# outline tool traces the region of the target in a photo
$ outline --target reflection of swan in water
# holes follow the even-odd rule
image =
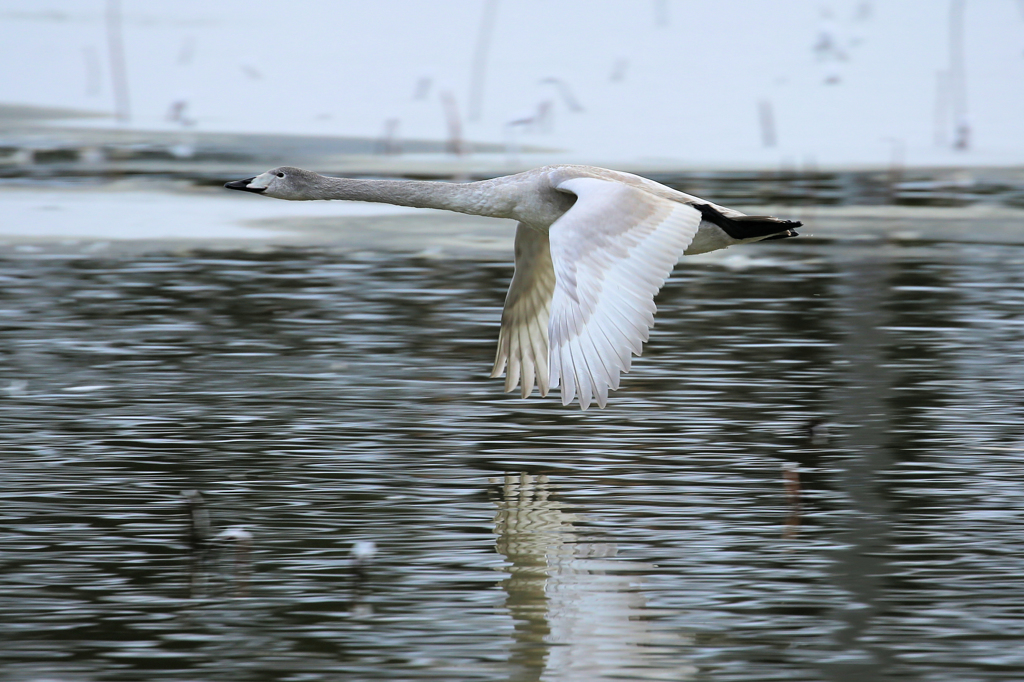
[[[652,630],[636,571],[651,569],[652,565],[613,559],[617,554],[616,544],[583,542],[573,524],[580,519],[552,497],[553,489],[546,476],[519,474],[490,480],[501,489],[495,523],[497,551],[510,563],[502,569],[510,574],[501,584],[507,595],[506,605],[514,621],[515,639],[510,662],[516,669],[510,679],[576,680],[592,682],[603,679],[686,679],[696,674],[696,667],[680,659],[681,649],[691,643],[678,634]]]
[[[462,183],[335,178],[292,167],[279,167],[252,178],[227,183],[225,187],[288,200],[355,200],[451,211],[518,221],[515,242],[515,271],[505,303],[492,377],[507,372],[505,390],[510,392],[521,382],[524,399],[537,384],[542,395],[561,384],[562,403],[568,405],[578,392],[582,410],[595,401],[603,408],[611,391],[619,387],[620,374],[630,370],[632,355],[639,355],[654,322],[654,298],[680,257],[725,248],[734,244],[795,236],[793,229],[801,223],[764,216],[748,216],[632,174],[589,166],[557,165],[478,182]]]

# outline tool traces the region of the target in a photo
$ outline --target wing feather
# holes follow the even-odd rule
[[[585,410],[595,398],[601,408],[606,403],[608,390],[618,388],[620,372],[629,371],[632,353],[639,355],[652,327],[656,310],[653,299],[697,231],[702,216],[695,208],[654,195],[636,186],[590,177],[575,177],[558,182],[556,189],[577,195],[577,203],[551,226],[548,236],[555,279],[548,332],[552,389],[560,378],[563,405],[572,401],[578,389],[581,407]]]
[[[505,390],[510,393],[522,380],[522,397],[527,397],[537,383],[541,394],[546,396],[551,386],[549,380],[548,330],[551,300],[555,285],[555,277],[551,260],[548,234],[519,224],[517,228],[515,243],[515,272],[505,301],[496,356],[491,376],[496,377],[506,370]]]
[[[544,232],[520,223],[516,233],[516,268],[505,304],[492,376],[499,376],[507,366],[505,391],[512,391],[521,382],[523,398],[528,396],[536,383],[542,395],[559,386],[563,405],[568,405],[578,393],[582,410],[595,401],[604,408],[610,390],[618,389],[621,373],[630,371],[633,354],[640,355],[657,311],[654,297],[693,238],[700,224],[701,214],[690,206],[651,193],[640,187],[592,177],[573,177],[552,182],[556,190],[577,195],[576,203]]]

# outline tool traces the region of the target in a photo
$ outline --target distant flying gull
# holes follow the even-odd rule
[[[252,178],[227,183],[225,187],[288,200],[352,200],[448,210],[468,214],[517,220],[514,275],[505,302],[492,377],[500,376],[507,366],[506,393],[521,383],[524,399],[538,385],[542,397],[561,383],[562,405],[568,405],[578,392],[583,411],[594,401],[604,408],[610,390],[619,389],[620,372],[629,372],[632,354],[640,355],[657,310],[653,300],[681,255],[699,254],[741,243],[795,236],[799,222],[764,216],[748,216],[632,174],[588,166],[556,165],[483,181],[463,183],[399,180],[334,178],[294,167],[279,167]]]

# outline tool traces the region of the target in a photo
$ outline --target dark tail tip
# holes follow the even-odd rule
[[[786,220],[767,216],[752,216],[728,217],[709,204],[693,204],[694,208],[701,212],[703,220],[716,225],[734,239],[748,239],[762,237],[773,239],[780,239],[798,236],[792,228],[800,227],[803,222]]]

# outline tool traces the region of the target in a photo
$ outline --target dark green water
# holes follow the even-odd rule
[[[1024,248],[994,244],[791,241],[745,248],[742,267],[682,263],[662,293],[652,341],[605,411],[561,407],[557,398],[522,400],[502,394],[500,381],[487,379],[510,267],[486,263],[382,258],[348,259],[313,250],[78,258],[7,254],[0,276],[0,680],[33,680],[1018,680],[1024,673]],[[182,490],[200,490],[215,533],[241,525],[252,535],[250,549],[228,541],[190,552]],[[360,540],[376,542],[377,555],[358,571],[351,550]],[[828,438],[807,433],[815,419],[828,423]]]

